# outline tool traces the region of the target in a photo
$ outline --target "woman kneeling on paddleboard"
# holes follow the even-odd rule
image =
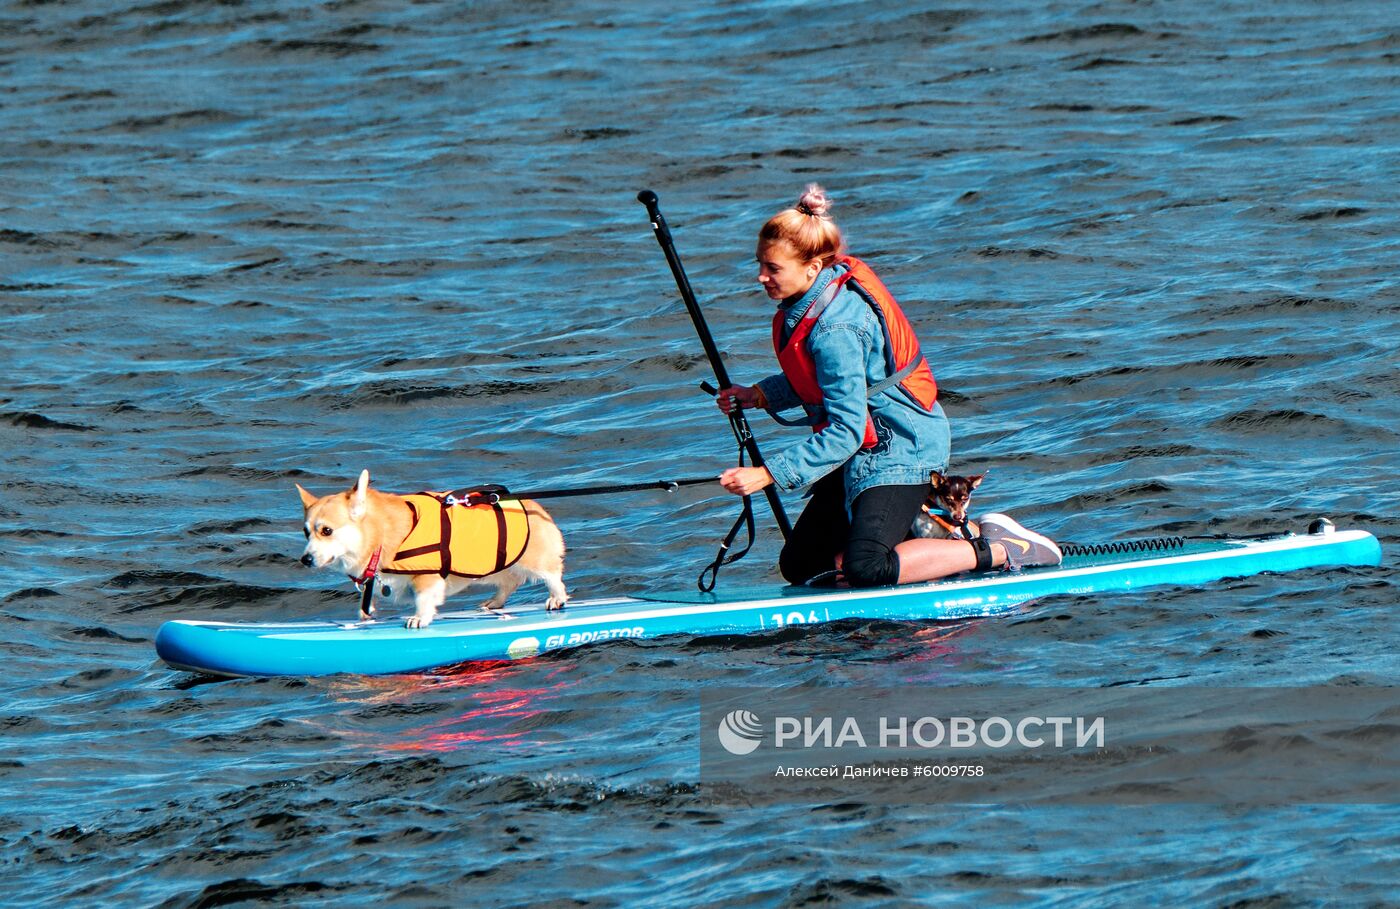
[[[815,431],[808,439],[768,459],[765,467],[735,467],[724,472],[719,481],[728,492],[748,496],[774,483],[787,492],[811,485],[811,496],[780,555],[780,572],[790,583],[802,583],[839,568],[850,586],[867,587],[928,580],[975,569],[1059,564],[1060,552],[1054,543],[1000,514],[981,518],[981,536],[973,540],[905,539],[927,494],[931,470],[945,471],[951,446],[948,422],[937,400],[936,384],[913,331],[896,301],[866,264],[845,253],[841,232],[829,215],[830,203],[821,188],[813,183],[795,206],[772,217],[761,229],[757,245],[758,281],[777,305],[773,323],[774,344],[782,371],[753,385],[722,388],[716,402],[727,414],[734,404],[765,409],[784,425],[811,425]],[[808,416],[796,423],[775,414],[800,406]]]

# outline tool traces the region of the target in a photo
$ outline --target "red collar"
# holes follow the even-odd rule
[[[381,556],[381,548],[376,548],[363,574],[358,578],[353,576],[349,576],[352,581],[357,587],[362,588],[364,584],[371,580],[376,576]]]

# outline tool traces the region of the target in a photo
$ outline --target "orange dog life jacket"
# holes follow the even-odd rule
[[[790,335],[784,340],[784,311],[778,310],[773,319],[773,341],[778,360],[785,376],[802,402],[810,407],[820,406],[824,397],[817,379],[815,364],[806,342],[821,313],[840,287],[845,286],[857,293],[873,310],[884,332],[890,377],[867,390],[870,398],[896,384],[907,392],[926,410],[931,410],[937,399],[937,385],[910,323],[893,296],[870,268],[854,256],[837,257],[835,264],[845,265],[848,270],[835,278],[821,296],[812,303]],[[861,449],[872,449],[878,443],[873,422],[868,413]],[[819,432],[829,424],[828,420],[813,424],[813,432]]]
[[[413,526],[392,559],[380,570],[395,574],[437,574],[445,578],[451,575],[468,578],[481,578],[509,567],[520,559],[529,541],[529,522],[523,503],[513,500],[481,505],[444,504],[443,493],[423,492],[404,497],[413,514]]]

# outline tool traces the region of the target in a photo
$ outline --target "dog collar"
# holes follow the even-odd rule
[[[376,548],[363,574],[357,578],[353,575],[349,576],[350,580],[355,584],[357,588],[361,588],[376,576],[381,556],[381,548]]]
[[[972,535],[966,517],[960,524],[953,521],[950,513],[941,509],[937,512],[928,509],[928,516],[945,531],[951,535],[958,531],[962,533],[964,539],[971,539]]]

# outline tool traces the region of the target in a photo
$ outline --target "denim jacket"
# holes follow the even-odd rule
[[[928,411],[898,386],[867,400],[867,388],[887,377],[886,342],[880,323],[870,306],[855,291],[843,286],[819,317],[806,341],[822,392],[828,426],[803,441],[767,458],[766,465],[779,489],[791,491],[808,485],[843,466],[847,508],[860,493],[875,486],[927,484],[931,470],[946,470],[950,452],[950,429],[940,404]],[[790,332],[843,266],[824,269],[806,294],[779,304]],[[758,382],[772,414],[802,405],[786,376],[780,373]],[[868,412],[874,424],[878,444],[868,450],[861,450]]]

